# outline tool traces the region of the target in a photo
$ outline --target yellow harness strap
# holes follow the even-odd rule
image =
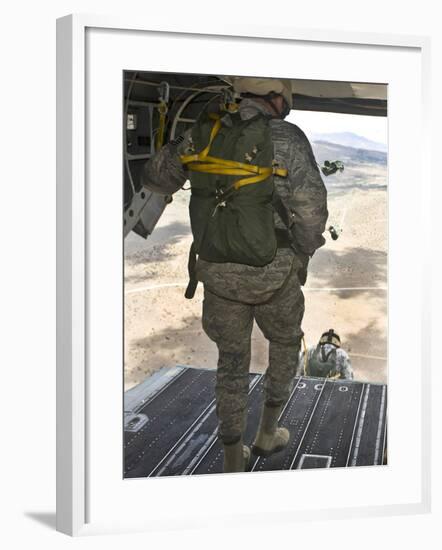
[[[246,176],[235,182],[234,187],[238,189],[243,186],[263,181],[273,174],[282,177],[286,177],[288,173],[287,169],[283,169],[274,167],[263,167],[231,160],[228,160],[217,157],[209,156],[210,149],[213,142],[221,127],[221,121],[218,115],[214,114],[209,114],[210,118],[214,119],[215,123],[211,131],[208,144],[200,153],[191,155],[182,155],[180,158],[182,163],[187,165],[187,168],[192,171],[223,175]]]

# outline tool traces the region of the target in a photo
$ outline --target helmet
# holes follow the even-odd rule
[[[326,344],[331,344],[335,346],[336,347],[340,347],[341,343],[339,335],[332,329],[327,330],[329,331],[323,333],[319,341],[320,346],[321,345]]]
[[[250,93],[254,95],[260,95],[265,96],[271,94],[272,92],[283,96],[287,103],[290,109],[293,105],[292,96],[291,81],[288,79],[264,78],[254,77],[231,77],[230,79],[232,83],[234,91],[241,93]]]

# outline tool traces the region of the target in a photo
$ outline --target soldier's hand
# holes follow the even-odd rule
[[[184,184],[187,179],[187,174],[181,162],[176,143],[170,143],[163,146],[143,167],[141,176],[143,186],[150,190],[163,195],[171,195],[180,189]]]

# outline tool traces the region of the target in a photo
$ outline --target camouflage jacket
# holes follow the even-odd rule
[[[328,215],[327,208],[327,192],[314,157],[310,143],[304,133],[295,125],[281,119],[271,119],[270,124],[274,149],[274,158],[280,168],[288,168],[288,177],[284,178],[274,176],[275,189],[281,198],[288,218],[294,222],[294,235],[296,242],[296,249],[301,253],[297,256],[289,249],[279,249],[273,261],[264,267],[255,267],[242,264],[224,263],[213,263],[199,259],[196,268],[197,276],[213,293],[229,299],[242,301],[246,303],[260,303],[270,298],[275,291],[281,287],[292,269],[305,270],[309,258],[325,241],[323,234]],[[185,183],[188,174],[176,161],[176,154],[186,154],[190,138],[190,129],[179,139],[177,144],[165,146],[153,159],[146,164],[143,175],[143,184],[156,191],[162,187],[166,189],[165,193],[172,192]],[[259,112],[264,112],[264,106],[250,98],[241,101],[239,113],[243,119],[251,118]],[[275,210],[275,227],[282,229],[287,228]]]

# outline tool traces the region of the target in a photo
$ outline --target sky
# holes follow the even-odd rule
[[[292,110],[286,120],[299,126],[306,134],[309,139],[311,139],[312,134],[344,132],[351,132],[369,139],[387,145],[387,117],[382,117],[355,115],[333,113],[306,111],[300,111]]]

